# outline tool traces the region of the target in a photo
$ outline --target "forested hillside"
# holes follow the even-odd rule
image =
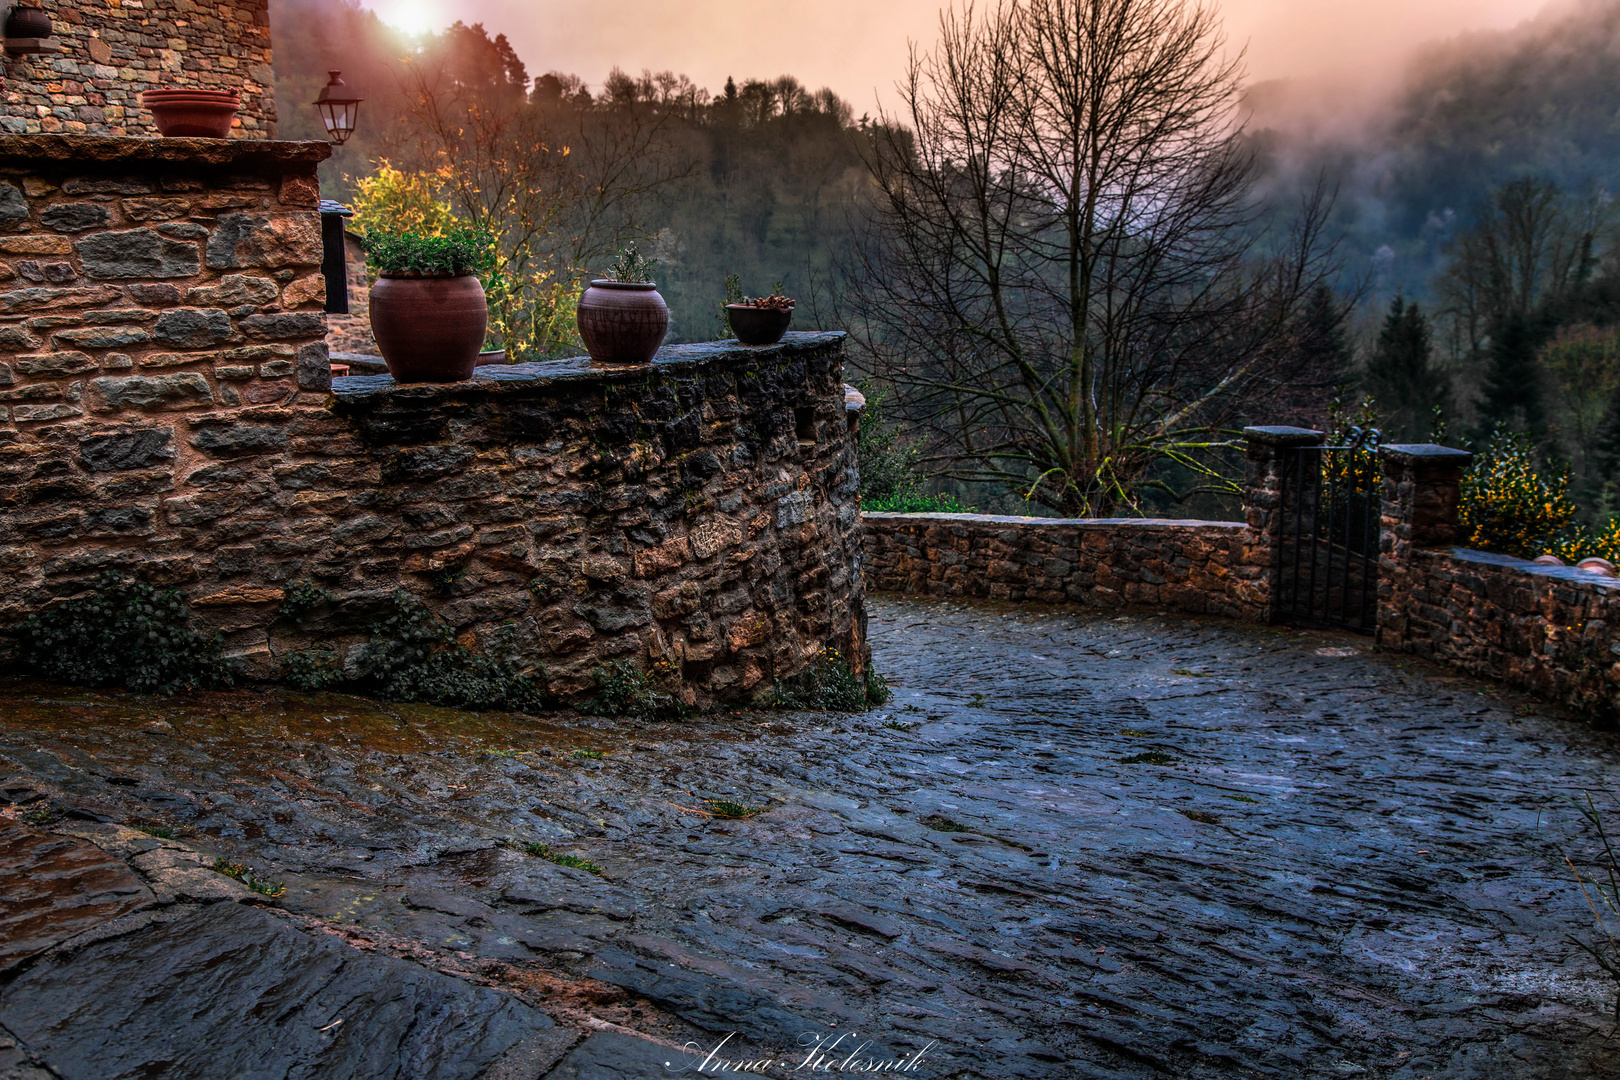
[[[497,163],[479,159],[479,138],[449,139],[438,123],[482,95],[484,123],[489,123],[489,101],[517,95],[524,100],[513,123],[530,125],[550,159],[525,163],[552,201],[542,213],[568,218],[573,210],[596,215],[567,225],[595,233],[548,255],[552,273],[601,272],[604,253],[622,239],[640,235],[640,250],[658,259],[655,275],[672,310],[676,341],[716,337],[728,274],[749,294],[769,293],[778,283],[801,300],[795,325],[815,324],[811,290],[824,290],[833,255],[846,245],[847,208],[864,175],[859,151],[864,125],[832,91],[811,91],[789,76],[732,79],[712,93],[675,73],[615,74],[602,86],[589,86],[567,71],[567,57],[516,57],[498,27],[456,25],[431,39],[407,40],[352,1],[272,0],[278,95],[283,137],[320,137],[313,101],[331,66],[365,95],[357,134],[323,170],[323,195],[351,202],[358,182],[384,162],[439,177],[453,203],[451,174],[466,175]],[[612,206],[561,208],[559,200],[585,198],[585,187],[621,187]],[[554,190],[564,157],[587,162],[581,187]],[[561,219],[547,216],[548,233],[557,234]]]
[[[1340,187],[1338,224],[1345,230],[1347,267],[1351,274],[1370,273],[1385,297],[1397,291],[1423,301],[1453,239],[1477,211],[1492,188],[1520,178],[1546,179],[1571,192],[1593,186],[1612,191],[1620,184],[1620,0],[1580,0],[1552,5],[1535,19],[1511,31],[1472,34],[1417,50],[1404,76],[1390,86],[1316,86],[1307,81],[1264,84],[1251,93],[1252,127],[1274,183],[1285,187],[1325,171]]]

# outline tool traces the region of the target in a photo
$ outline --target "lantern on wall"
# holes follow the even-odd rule
[[[358,108],[363,98],[354,93],[343,81],[339,70],[328,70],[329,82],[322,88],[315,104],[319,109],[330,140],[335,144],[342,145],[354,131]]]

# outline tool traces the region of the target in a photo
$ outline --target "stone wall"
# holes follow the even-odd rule
[[[865,665],[856,457],[844,410],[841,333],[797,333],[778,346],[752,348],[731,343],[665,347],[651,366],[601,368],[584,359],[481,368],[472,382],[447,386],[395,386],[387,375],[334,379],[335,409],[302,423],[284,455],[259,455],[245,477],[281,517],[284,549],[262,555],[229,538],[230,522],[220,517],[221,539],[257,580],[280,583],[308,575],[351,598],[357,612],[400,583],[425,597],[458,629],[544,662],[554,691],[576,697],[590,691],[593,670],[609,658],[626,657],[698,703],[761,696],[828,646]],[[289,628],[277,625],[266,644],[276,654],[299,645]]]
[[[199,140],[150,140],[85,136],[0,136],[0,429],[8,432],[14,478],[31,481],[44,474],[98,500],[97,515],[129,511],[144,530],[152,525],[152,507],[137,511],[105,486],[127,487],[92,453],[62,475],[36,473],[29,461],[55,460],[61,445],[156,415],[183,417],[180,428],[200,432],[218,423],[219,408],[287,405],[301,389],[324,390],[327,382],[315,169],[330,152],[326,144]],[[35,517],[54,501],[13,490]],[[162,452],[178,462],[176,445],[166,441]]]
[[[1266,567],[1255,563],[1251,536],[1243,523],[1140,519],[1053,519],[962,514],[907,514],[863,513],[866,537],[864,570],[869,588],[932,596],[1082,604],[1105,607],[1140,605],[1253,619],[1265,617]]]
[[[1460,473],[1470,459],[1466,453],[1434,445],[1383,447],[1384,467],[1382,540],[1377,641],[1384,650],[1415,654],[1591,710],[1620,711],[1620,581],[1567,567],[1545,565],[1455,547]]]
[[[165,87],[238,90],[242,97],[233,132],[237,138],[274,139],[276,122],[268,0],[218,0],[205,4],[187,0],[92,0],[62,0],[46,5],[61,52],[8,58],[0,103],[0,131],[15,134],[49,133],[156,136],[150,115],[139,103],[140,91]]]

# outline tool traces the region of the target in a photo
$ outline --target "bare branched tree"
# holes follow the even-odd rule
[[[666,132],[671,113],[635,102],[592,102],[588,96],[526,95],[521,86],[496,86],[462,78],[454,65],[429,56],[405,66],[403,80],[408,103],[393,156],[409,168],[433,176],[458,219],[495,237],[498,271],[490,289],[492,314],[507,336],[510,352],[545,351],[547,335],[541,324],[572,321],[571,304],[582,276],[592,268],[601,268],[626,241],[644,236],[649,210],[662,191],[691,171],[690,158]]]
[[[914,55],[901,90],[905,108],[876,128],[869,163],[876,191],[862,249],[855,325],[877,375],[893,385],[901,413],[927,433],[926,457],[948,476],[998,485],[1066,514],[1099,514],[1135,505],[1157,465],[1179,461],[1206,485],[1221,483],[1214,459],[1241,409],[1286,381],[1305,301],[1333,269],[1320,235],[1328,203],[1320,189],[1307,199],[1291,235],[1262,249],[1238,110],[1242,58],[1228,59],[1213,9],[1179,0],[1004,0],[991,12],[968,6],[942,13],[937,47]]]
[[[1514,181],[1492,190],[1475,213],[1472,226],[1458,236],[1448,252],[1448,263],[1435,282],[1442,318],[1448,321],[1450,346],[1460,358],[1481,355],[1485,342],[1511,319],[1529,317],[1542,305],[1564,299],[1588,279],[1615,246],[1616,207],[1605,192],[1566,193],[1548,180],[1529,178]]]

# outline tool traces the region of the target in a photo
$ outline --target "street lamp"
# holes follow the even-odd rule
[[[329,82],[322,88],[315,104],[320,110],[330,140],[335,144],[342,145],[354,131],[358,107],[363,98],[355,94],[343,81],[338,70],[328,70]]]

